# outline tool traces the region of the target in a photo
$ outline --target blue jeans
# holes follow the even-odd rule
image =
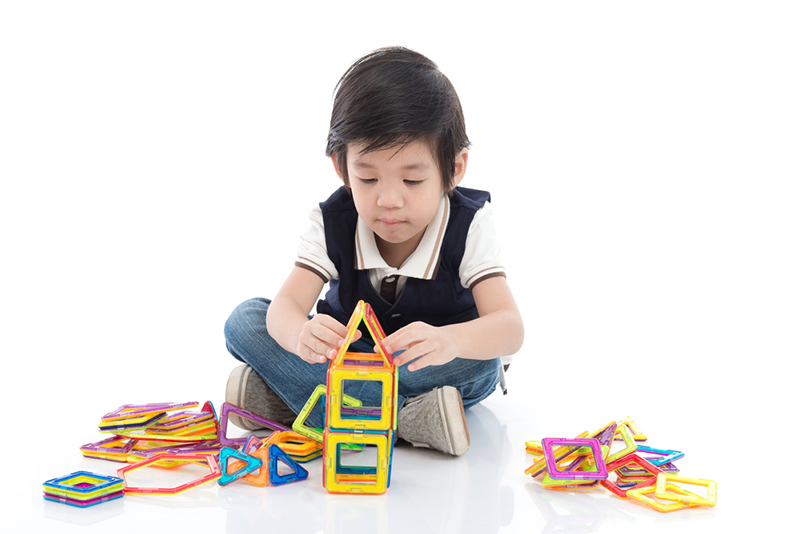
[[[328,366],[324,364],[310,364],[280,346],[269,334],[266,327],[266,313],[271,301],[262,297],[243,302],[235,309],[227,320],[224,331],[228,351],[237,359],[251,366],[292,411],[299,413],[317,386],[326,383]],[[465,409],[478,403],[490,395],[495,389],[501,364],[500,359],[474,360],[456,358],[444,365],[427,367],[410,373],[405,365],[399,368],[398,406],[402,406],[406,398],[421,395],[445,385],[453,386],[460,391]],[[361,400],[364,406],[380,406],[380,383],[369,381],[351,381],[345,383],[345,393]],[[351,345],[350,352],[373,352],[373,341],[361,339]],[[322,416],[318,405],[307,419],[307,424],[313,427],[322,427]]]

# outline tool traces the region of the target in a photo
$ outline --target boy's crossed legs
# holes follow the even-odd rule
[[[328,366],[321,364],[310,364],[280,346],[266,331],[266,313],[270,303],[268,299],[257,298],[246,301],[235,309],[224,326],[228,352],[257,372],[257,376],[244,366],[235,369],[229,379],[226,400],[237,403],[243,408],[285,424],[291,422],[302,409],[318,384],[326,384]],[[469,437],[463,410],[481,401],[495,390],[501,360],[468,360],[458,358],[442,366],[427,367],[412,373],[405,366],[399,367],[398,418],[398,436],[418,446],[431,447],[456,456],[463,454],[469,447]],[[370,381],[352,381],[346,384],[346,392],[369,406],[380,405],[381,384]],[[372,339],[363,339],[351,344],[354,352],[373,352]],[[308,425],[322,428],[322,413],[317,405],[307,420]]]

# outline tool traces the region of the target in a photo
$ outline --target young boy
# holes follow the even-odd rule
[[[343,343],[348,320],[359,300],[369,301],[387,335],[385,345],[399,367],[398,438],[457,456],[467,451],[470,441],[463,411],[493,393],[501,370],[500,357],[517,352],[523,340],[522,320],[508,286],[495,239],[489,193],[458,187],[467,169],[469,143],[459,100],[452,84],[427,57],[401,47],[374,51],[354,63],[337,84],[326,152],[344,185],[311,212],[312,227],[302,236],[296,265],[273,300],[254,299],[237,306],[225,326],[228,351],[245,364],[234,369],[227,385],[226,400],[272,420],[290,424],[318,384],[326,384],[327,362]],[[367,406],[380,405],[380,387],[378,383],[357,381],[346,384],[346,393],[359,399]],[[350,350],[363,353],[375,349],[368,336],[360,336]],[[309,315],[326,282],[331,286],[313,317]],[[318,409],[306,422],[313,426],[323,426]],[[249,422],[237,421],[244,428],[252,428]]]

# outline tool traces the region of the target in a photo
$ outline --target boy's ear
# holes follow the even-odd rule
[[[338,166],[337,159],[337,153],[336,155],[335,153],[331,155],[331,160],[333,164],[336,173],[344,183],[344,179],[343,175]]]
[[[336,173],[347,189],[350,190],[350,185],[348,179],[339,167],[337,159],[337,154],[334,153],[331,157],[332,162]]]
[[[466,171],[468,159],[468,152],[467,148],[463,148],[455,157],[455,170],[453,178],[453,188],[459,185],[460,181],[464,178]]]

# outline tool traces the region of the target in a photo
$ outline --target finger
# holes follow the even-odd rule
[[[311,335],[318,341],[311,347],[317,352],[325,354],[331,349],[336,348],[341,345],[344,338],[337,333],[335,329],[335,325],[325,324],[318,322],[313,324],[310,331]],[[326,348],[322,348],[323,344]]]
[[[312,335],[312,337],[307,340],[305,345],[307,350],[311,356],[315,361],[319,360],[319,356],[327,357],[330,352],[335,350],[334,348],[321,341]]]
[[[410,327],[407,325],[394,332],[389,335],[385,336],[382,342],[385,346],[389,345],[393,345],[398,337]]]
[[[393,348],[399,346],[398,340],[407,332],[411,325],[408,325],[387,336],[382,340],[384,347],[388,349]],[[396,352],[396,348],[393,352]]]
[[[312,364],[325,362],[327,359],[325,354],[321,354],[313,350],[307,346],[303,346],[299,352],[298,350],[298,355],[305,361]]]
[[[409,372],[413,372],[424,368],[432,365],[433,356],[429,355],[425,355],[415,360],[409,364],[407,368]]]
[[[303,351],[299,351],[298,355],[301,359],[307,363],[312,364],[321,363],[325,360],[324,356],[317,354],[309,350],[305,350]]]
[[[327,355],[328,358],[331,359],[335,358],[337,354],[341,351],[345,343],[346,337],[345,338],[341,338],[337,341],[336,346],[331,348]],[[356,330],[354,334],[352,339],[349,341],[348,346],[362,337],[361,332]]]
[[[416,330],[409,330],[405,331],[398,331],[393,334],[393,339],[384,340],[384,347],[388,353],[393,353],[400,351],[408,350],[421,342],[425,341],[424,333]]]
[[[373,346],[373,352],[376,353],[380,353],[381,351],[381,347],[383,347],[383,351],[388,355],[392,355],[393,353],[388,350],[384,341],[382,340],[381,339],[380,343],[381,344],[377,343]]]
[[[329,357],[333,358],[340,347],[342,347],[349,333],[348,328],[329,316],[319,316],[323,318],[321,322],[323,326],[329,328],[333,336],[327,335],[322,339],[329,344],[334,351]],[[353,333],[350,343],[357,341],[363,337],[361,331],[356,329]]]
[[[357,341],[362,338],[362,334],[360,330],[356,330],[354,334],[352,339],[348,342],[351,344]],[[344,342],[346,338],[341,338],[337,345],[337,348],[341,348],[344,344]]]
[[[393,359],[394,364],[397,366],[401,366],[414,361],[430,353],[431,349],[429,345],[424,343],[420,343],[403,352]]]
[[[327,355],[332,349],[318,340],[312,333],[308,332],[299,339],[296,354],[309,363],[321,363],[326,361]]]
[[[348,328],[334,318],[328,315],[320,314],[320,315],[315,316],[319,318],[319,322],[336,334],[340,339],[344,339],[348,333]]]

